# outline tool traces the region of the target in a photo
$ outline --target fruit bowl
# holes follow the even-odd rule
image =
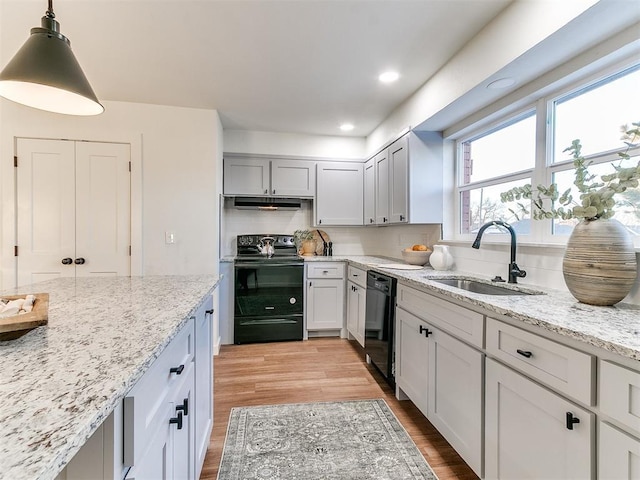
[[[431,255],[432,251],[420,251],[406,250],[402,250],[402,256],[405,262],[412,265],[424,265],[428,262]]]

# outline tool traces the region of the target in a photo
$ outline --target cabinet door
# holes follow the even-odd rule
[[[592,479],[594,475],[593,461],[594,457],[594,415],[491,359],[486,359],[485,478],[490,479]],[[580,422],[575,424],[568,421],[569,414]]]
[[[213,421],[213,350],[212,333],[213,311],[213,301],[211,297],[196,311],[195,325],[195,395],[194,401],[195,441],[195,463],[196,467],[195,478],[199,478],[202,466],[209,444]]]
[[[150,438],[149,444],[145,452],[129,471],[125,480],[169,480],[173,478],[173,457],[172,453],[173,449],[171,431],[174,426],[169,424],[168,420],[172,415],[174,405],[170,403],[166,403],[163,407],[166,414],[162,416],[168,421],[163,422],[156,431]]]
[[[352,282],[348,282],[347,291],[347,327],[349,332],[358,342],[364,348],[365,314],[366,304],[366,290]]]
[[[364,225],[372,225],[376,223],[375,204],[376,199],[375,190],[376,185],[375,180],[375,160],[372,158],[365,163],[364,168]]]
[[[389,223],[389,163],[388,150],[384,150],[374,157],[375,171],[375,200],[376,224],[385,224]]]
[[[271,194],[278,196],[307,197],[313,197],[315,194],[316,180],[316,163],[311,161],[285,160],[271,160]]]
[[[177,391],[172,404],[173,419],[181,419],[181,423],[171,423],[171,431],[173,448],[172,452],[173,480],[194,480],[197,478],[195,474],[194,432],[195,424],[194,399],[194,370],[193,362],[186,372],[187,376]]]
[[[307,281],[307,330],[335,330],[344,328],[344,281],[337,279],[316,279]]]
[[[428,386],[429,354],[430,343],[426,336],[428,325],[404,310],[396,308],[396,384],[412,401],[422,412],[426,416],[428,412],[427,406],[428,402],[427,395]],[[430,326],[429,331],[434,330]]]
[[[409,193],[408,174],[408,142],[407,137],[404,137],[393,144],[388,148],[389,166],[389,215],[391,223],[408,223],[408,197]]]
[[[615,428],[604,422],[600,422],[599,429],[598,478],[601,480],[631,480],[640,478],[640,440],[625,433]]]
[[[269,195],[270,189],[270,164],[269,160],[263,159],[241,158],[225,158],[223,165],[223,190],[225,195],[253,195],[260,196]]]
[[[317,168],[317,188],[315,205],[317,225],[363,225],[363,163],[348,162],[319,162]]]
[[[483,354],[437,329],[433,329],[433,333],[429,337],[428,418],[468,464],[478,476],[482,476],[482,433]]]

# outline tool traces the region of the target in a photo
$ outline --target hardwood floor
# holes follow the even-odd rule
[[[364,352],[357,343],[337,338],[319,338],[301,342],[291,342],[243,345],[225,345],[214,359],[214,427],[200,480],[216,480],[231,407],[256,405],[361,399],[384,398],[418,447],[440,480],[478,478],[453,449],[410,401],[399,402],[376,369],[364,363]]]

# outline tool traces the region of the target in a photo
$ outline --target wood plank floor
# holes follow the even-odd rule
[[[225,345],[214,359],[214,427],[200,480],[216,480],[231,407],[257,405],[362,399],[384,398],[438,476],[442,480],[478,478],[453,449],[410,401],[397,401],[392,391],[375,368],[365,363],[363,350],[356,343],[337,338],[319,338],[301,342],[291,342],[243,345]]]

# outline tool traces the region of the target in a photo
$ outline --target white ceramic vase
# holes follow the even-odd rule
[[[435,270],[449,270],[453,267],[454,259],[449,251],[449,247],[445,245],[433,245],[433,252],[429,258],[429,262]]]

